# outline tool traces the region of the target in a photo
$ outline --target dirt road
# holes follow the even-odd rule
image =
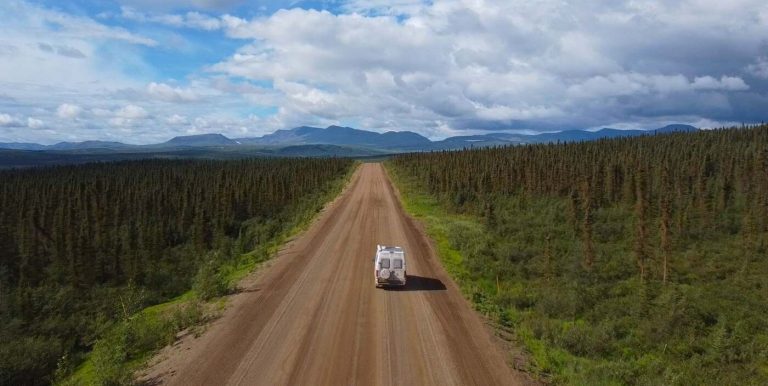
[[[509,369],[502,350],[441,267],[426,237],[404,212],[381,164],[364,164],[357,171],[345,191],[308,230],[284,248],[272,266],[235,298],[230,308],[198,339],[188,339],[163,353],[164,359],[152,367],[146,378],[172,385],[508,385],[528,383],[524,376]],[[403,290],[375,289],[373,279],[373,258],[377,244],[404,246],[408,256],[408,286]]]

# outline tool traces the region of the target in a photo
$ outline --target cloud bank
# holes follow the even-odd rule
[[[256,80],[272,80],[285,97],[280,117],[296,122],[312,117],[363,122],[367,127],[439,128],[444,122],[455,129],[482,129],[519,128],[541,130],[587,127],[628,121],[709,119],[729,121],[758,119],[765,100],[765,85],[755,79],[764,76],[768,6],[762,1],[681,1],[673,2],[635,1],[613,2],[608,6],[585,1],[458,1],[406,2],[391,7],[375,1],[355,1],[346,6],[358,13],[344,14],[298,9],[280,11],[268,18],[230,21],[225,28],[228,36],[253,40],[232,56],[212,67],[215,71]]]
[[[0,7],[0,22],[0,80],[0,140],[44,140],[53,135],[69,140],[92,138],[152,142],[180,134],[219,132],[232,136],[259,135],[277,129],[303,125],[345,124],[375,130],[413,130],[434,138],[493,130],[546,131],[607,126],[653,128],[673,121],[711,126],[765,120],[768,103],[768,2],[753,0],[716,1],[708,0],[541,1],[504,0],[384,1],[375,0],[277,2],[258,6],[230,0],[205,0],[149,6],[142,0],[122,0],[110,10],[94,9],[90,15],[73,15],[56,8],[11,0]]]

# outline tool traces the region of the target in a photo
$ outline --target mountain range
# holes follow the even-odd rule
[[[605,128],[597,131],[575,130],[529,135],[506,133],[492,133],[477,135],[457,136],[438,141],[433,141],[417,133],[409,131],[391,131],[380,133],[347,127],[331,126],[324,128],[304,126],[276,131],[260,137],[242,138],[229,138],[221,134],[206,134],[175,137],[163,143],[147,145],[133,145],[116,142],[102,141],[62,142],[52,145],[44,145],[33,143],[0,143],[0,149],[8,149],[33,151],[119,153],[135,153],[182,150],[193,148],[212,148],[222,150],[242,150],[248,148],[260,148],[273,152],[277,149],[290,147],[292,154],[300,155],[303,148],[310,149],[314,152],[320,148],[311,145],[326,145],[321,153],[358,154],[370,155],[418,151],[445,150],[479,147],[556,142],[570,142],[666,133],[696,131],[695,127],[687,125],[671,125],[653,130],[624,130]]]

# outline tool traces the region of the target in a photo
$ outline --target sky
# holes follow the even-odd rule
[[[257,136],[292,127],[342,125],[380,132],[410,130],[434,139],[493,131],[531,133],[570,129],[625,128],[656,128],[671,123],[688,123],[702,128],[768,121],[768,3],[764,0],[538,0],[317,0],[164,0],[1,0],[0,5],[0,142],[34,142],[48,144],[64,141],[103,140],[140,144],[161,142],[178,135],[221,133],[232,138]]]

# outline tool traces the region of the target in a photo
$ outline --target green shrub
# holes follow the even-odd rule
[[[559,336],[555,338],[555,343],[575,355],[585,357],[601,357],[606,356],[612,352],[613,338],[605,325],[601,324],[596,326],[591,325],[582,320],[578,320],[580,321],[563,323],[561,329]]]
[[[108,335],[97,341],[91,354],[91,359],[94,367],[95,381],[98,386],[115,386],[128,384],[131,378],[131,370],[127,365],[128,356],[129,352],[130,328],[127,321],[119,324],[116,328],[112,329]]]
[[[218,259],[214,257],[210,257],[200,267],[194,279],[192,289],[200,300],[208,300],[212,298],[224,295],[228,292],[228,284],[219,270],[220,263]]]

